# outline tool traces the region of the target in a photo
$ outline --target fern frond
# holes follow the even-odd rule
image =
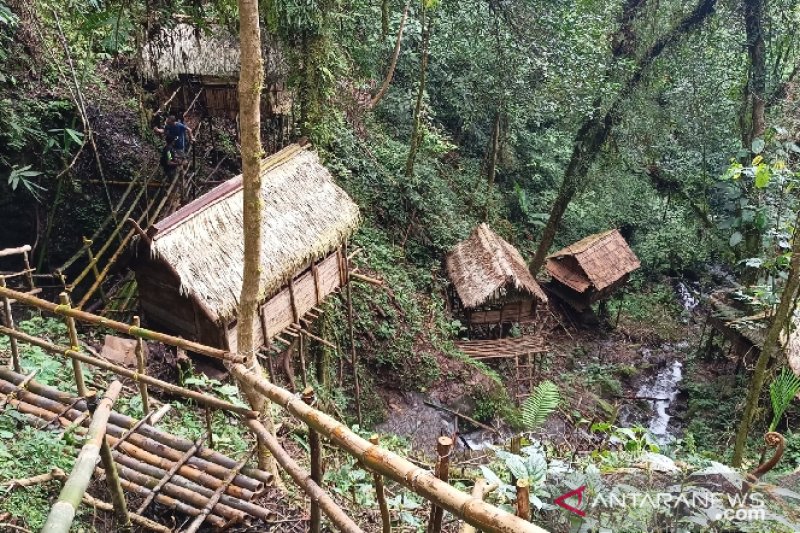
[[[538,384],[531,396],[522,404],[522,419],[524,424],[529,431],[533,431],[542,425],[558,406],[561,400],[560,394],[557,386],[552,381],[546,380]]]
[[[784,413],[793,399],[800,391],[800,378],[790,371],[784,368],[778,376],[773,381],[770,385],[770,394],[773,410],[773,418],[768,431],[774,431]]]

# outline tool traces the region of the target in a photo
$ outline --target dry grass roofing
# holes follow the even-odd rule
[[[338,248],[356,229],[360,221],[359,208],[342,189],[336,185],[329,171],[323,166],[315,152],[299,145],[292,145],[262,161],[262,179],[261,200],[263,206],[261,268],[260,286],[256,288],[260,302],[272,296],[296,274],[306,268],[311,262],[324,257]],[[242,284],[243,262],[243,209],[242,176],[237,176],[212,190],[155,225],[152,231],[152,253],[170,265],[181,279],[181,292],[193,294],[221,322],[228,322],[236,316]]]
[[[549,256],[547,260],[546,267],[551,276],[564,284],[581,293],[591,288],[600,291],[616,282],[626,275],[640,267],[640,262],[617,229],[615,229],[589,236]]]
[[[500,296],[502,291],[510,287],[533,296],[543,302],[547,302],[547,297],[530,272],[526,263],[517,249],[495,233],[485,224],[481,224],[474,229],[469,237],[456,245],[446,258],[446,268],[449,276],[463,305],[467,308],[474,308]]]

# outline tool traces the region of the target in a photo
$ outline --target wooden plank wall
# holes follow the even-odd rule
[[[487,310],[476,310],[469,313],[469,322],[473,325],[492,324],[496,324],[500,322],[507,323],[523,322],[533,320],[535,316],[534,313],[533,299],[529,298],[525,300],[507,303],[499,309]]]

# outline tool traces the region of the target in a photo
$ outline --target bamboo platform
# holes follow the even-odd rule
[[[216,505],[206,518],[207,522],[215,528],[222,528],[248,520],[270,521],[272,514],[269,510],[252,502],[272,483],[272,477],[267,472],[253,468],[244,468],[226,488],[225,478],[236,465],[235,460],[202,445],[157,429],[147,423],[147,417],[140,421],[112,410],[106,434],[125,491],[145,498],[148,505],[153,501],[190,516],[200,516],[217,489],[225,489]],[[0,405],[6,404],[26,415],[40,429],[62,429],[74,424],[79,428],[88,427],[90,418],[86,416],[86,402],[82,399],[30,380],[21,390],[25,376],[2,367],[0,371]],[[140,508],[137,514],[142,514],[147,508]]]

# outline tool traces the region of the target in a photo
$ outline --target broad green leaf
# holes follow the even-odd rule
[[[760,154],[764,150],[765,146],[765,142],[762,138],[758,138],[753,141],[751,146],[752,152],[756,154]]]
[[[734,247],[741,243],[743,239],[743,235],[739,232],[737,231],[732,234],[729,241],[729,246]]]
[[[755,178],[755,186],[758,188],[762,188],[766,187],[769,183],[771,175],[768,165],[762,163],[757,166]]]

